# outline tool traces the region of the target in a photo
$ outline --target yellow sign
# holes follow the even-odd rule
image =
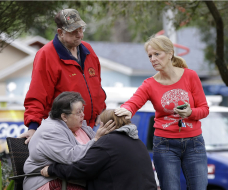
[[[0,122],[5,121],[15,121],[15,122],[19,121],[23,121],[24,119],[24,110],[0,110]]]

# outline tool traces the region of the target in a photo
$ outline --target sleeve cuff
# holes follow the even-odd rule
[[[192,112],[190,116],[187,117],[190,119],[195,120],[196,115],[195,114],[195,108],[191,108],[192,110]]]
[[[29,126],[28,130],[33,129],[33,130],[37,130],[37,129],[39,126],[40,125],[36,122],[31,122],[29,125]]]
[[[54,176],[54,173],[52,172],[53,164],[51,164],[48,168],[48,175],[50,176]]]
[[[136,112],[134,113],[130,107],[126,105],[123,104],[119,107],[124,108],[131,112],[132,114],[132,118],[134,116]]]

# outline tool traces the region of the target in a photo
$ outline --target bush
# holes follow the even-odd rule
[[[10,183],[9,178],[9,177],[13,176],[12,166],[11,165],[8,161],[6,157],[5,159],[3,156],[5,154],[1,153],[0,155],[1,165],[1,171],[0,171],[2,175],[1,180],[2,178],[2,189],[6,189],[6,188],[9,184]]]

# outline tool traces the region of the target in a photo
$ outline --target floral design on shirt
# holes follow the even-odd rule
[[[164,129],[175,123],[179,123],[178,122],[180,118],[181,117],[177,114],[174,114],[173,108],[177,107],[179,105],[178,102],[180,103],[180,102],[184,103],[185,102],[189,103],[189,98],[188,94],[185,90],[181,89],[175,89],[168,91],[165,93],[163,95],[161,99],[161,104],[163,108],[164,112],[171,114],[173,114],[169,116],[165,116],[164,119],[165,120],[171,121],[170,123],[166,123],[162,125]],[[192,128],[192,123],[187,123],[185,124],[191,128]],[[170,109],[167,108],[169,107]],[[173,106],[170,106],[171,105]]]

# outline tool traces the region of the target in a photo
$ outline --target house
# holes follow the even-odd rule
[[[89,42],[100,59],[102,67],[102,80],[104,86],[115,86],[115,83],[121,83],[126,86],[138,87],[143,81],[145,79],[155,74],[156,72],[153,68],[144,49],[144,44],[132,43],[122,43],[100,42]],[[209,65],[204,59],[204,54],[203,49],[205,48],[205,44],[200,40],[199,31],[195,28],[183,28],[177,32],[177,38],[178,44],[188,47],[190,50],[189,54],[183,56],[189,68],[195,70],[201,79],[202,81],[207,80],[213,77],[218,76],[218,72],[213,65]],[[183,51],[181,49],[177,49],[177,55]]]
[[[4,141],[5,137],[10,136],[17,136],[27,130],[23,123],[23,119],[24,109],[23,105],[24,99],[30,84],[33,65],[33,61],[38,50],[49,41],[40,37],[31,37],[24,39],[18,39],[9,44],[0,54],[0,152],[7,151],[6,141]],[[133,93],[132,88],[121,89],[121,87],[138,87],[147,78],[153,76],[156,72],[153,68],[144,49],[144,44],[138,43],[121,43],[99,42],[89,42],[98,56],[101,64],[101,70],[102,86],[106,87],[118,87],[119,91],[123,92],[123,101],[127,93]],[[204,59],[204,54],[203,50],[206,45],[200,41],[199,31],[194,28],[183,28],[177,32],[177,43],[190,49],[189,53],[183,56],[187,63],[190,69],[195,70],[199,76],[201,80],[206,94],[223,94],[226,98],[226,103],[222,105],[228,106],[228,88],[224,85],[219,76],[218,72],[213,65],[209,65]],[[117,90],[110,88],[113,98]],[[176,54],[182,53],[183,49],[176,49]]]
[[[122,43],[100,42],[89,42],[98,56],[101,64],[101,69],[102,85],[105,87],[121,86],[126,87],[138,87],[146,78],[150,77],[156,73],[152,66],[144,49],[144,44],[138,43]],[[37,50],[47,43],[48,41],[40,37],[34,37],[29,39],[19,39],[14,41],[4,49],[0,55],[0,81],[1,95],[24,97],[28,89],[31,77],[33,61]],[[205,45],[200,39],[199,31],[195,28],[183,28],[177,32],[177,40],[178,44],[188,47],[190,50],[188,54],[183,56],[187,63],[190,69],[195,70],[199,76],[203,84],[207,85],[207,81],[213,80],[215,76],[219,78],[218,82],[220,86],[224,86],[219,77],[218,72],[213,65],[209,65],[204,59],[204,54],[203,50]],[[183,50],[177,48],[177,54],[181,53]]]

